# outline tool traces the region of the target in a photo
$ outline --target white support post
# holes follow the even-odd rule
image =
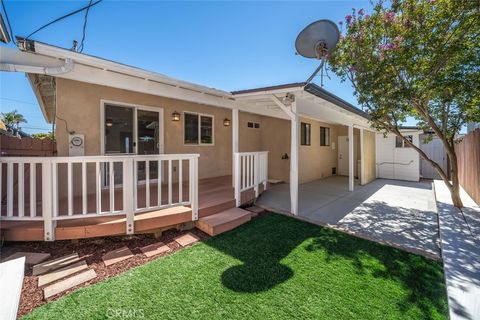
[[[348,142],[349,170],[349,191],[353,191],[354,189],[354,144],[353,129],[353,125],[349,125],[348,128]]]
[[[53,216],[52,193],[53,192],[52,181],[52,163],[47,161],[42,163],[42,215],[44,223],[44,241],[55,241],[55,233],[54,231],[55,227],[55,223],[52,218]]]
[[[198,204],[198,157],[194,157],[193,159],[190,159],[189,163],[190,169],[189,167],[190,180],[189,185],[190,183],[190,198],[192,213],[192,221],[197,221],[198,219],[198,213],[199,209]]]
[[[364,157],[364,129],[362,128],[360,128],[360,171],[359,175],[360,181],[360,185],[364,185],[365,183],[365,172],[364,168],[365,164]]]
[[[254,166],[253,170],[254,174],[253,180],[254,178],[254,185],[255,199],[258,198],[259,194],[259,181],[260,181],[259,177],[260,169],[259,171],[260,160],[260,156],[258,153],[253,156],[254,158]]]
[[[290,168],[290,187],[291,213],[294,215],[298,215],[298,201],[299,179],[298,165],[299,147],[299,118],[297,110],[297,104],[296,99],[292,102],[291,109],[292,113],[291,120],[291,145]]]
[[[123,209],[126,215],[126,235],[134,234],[134,225],[135,203],[135,197],[131,197],[134,195],[134,185],[136,182],[134,176],[134,159],[132,158],[123,161]]]
[[[234,188],[236,184],[235,179],[236,178],[235,171],[236,166],[235,163],[236,159],[235,154],[239,152],[239,112],[238,108],[234,108],[233,110],[232,108],[232,185]]]
[[[235,166],[234,170],[235,184],[234,189],[235,195],[236,205],[238,208],[241,204],[241,158],[239,153],[235,153],[234,156],[235,162],[234,160]]]

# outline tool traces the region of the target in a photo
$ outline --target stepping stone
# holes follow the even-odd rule
[[[4,260],[6,261],[16,259],[21,257],[25,257],[25,263],[28,265],[33,265],[38,264],[50,258],[51,254],[49,253],[45,253],[25,252],[16,252]]]
[[[189,233],[182,235],[175,238],[174,240],[183,247],[194,243],[199,241],[199,238],[193,234],[192,233]]]
[[[48,299],[50,297],[69,289],[83,283],[95,278],[96,274],[94,270],[92,269],[81,273],[56,283],[44,288],[44,299]]]
[[[78,261],[80,261],[80,259],[77,253],[72,253],[72,254],[65,256],[52,260],[47,261],[33,266],[32,274],[35,275],[39,275],[44,274],[50,271],[62,268]]]
[[[68,276],[84,270],[88,268],[87,263],[84,261],[79,261],[75,263],[60,269],[56,270],[46,274],[39,276],[38,281],[38,286],[41,287],[56,281],[64,278]]]
[[[166,252],[170,251],[170,248],[162,242],[158,242],[141,248],[140,249],[142,252],[146,257],[150,257]]]
[[[128,247],[124,246],[124,247],[111,251],[106,254],[101,258],[104,262],[105,266],[108,266],[133,257],[132,253]]]
[[[257,206],[253,206],[245,208],[246,210],[251,212],[252,213],[252,217],[256,217],[259,214],[265,212],[265,210],[264,209]]]

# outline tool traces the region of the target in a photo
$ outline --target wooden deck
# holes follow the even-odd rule
[[[91,218],[58,220],[55,230],[55,240],[77,239],[107,236],[124,235],[126,231],[126,220],[125,215],[99,215],[99,217]],[[231,175],[199,180],[199,218],[206,217],[235,207],[234,191],[232,185]],[[176,206],[159,210],[153,210],[135,214],[134,223],[135,233],[145,233],[179,226],[192,220],[192,210],[186,206]],[[0,229],[2,238],[7,241],[44,241],[43,221],[1,221]],[[139,208],[145,207],[146,199],[146,185],[139,187],[137,196]],[[158,193],[157,184],[152,182],[150,189],[151,206],[157,205]],[[122,189],[118,187],[115,191],[115,210],[121,209],[122,204]],[[254,200],[254,190],[242,191],[242,204]],[[81,215],[82,199],[78,197],[74,197],[74,215]],[[67,205],[67,199],[60,199],[59,204],[59,217],[66,216]],[[108,211],[109,201],[108,189],[102,195],[102,210]],[[175,203],[179,199],[178,184],[172,186],[172,197]],[[165,204],[168,199],[167,188],[162,187],[161,202]],[[93,194],[87,201],[89,209],[94,210],[95,200]],[[188,201],[188,186],[183,186],[183,199]],[[40,214],[41,204],[37,204],[38,214]]]

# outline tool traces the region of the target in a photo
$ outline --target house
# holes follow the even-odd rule
[[[281,181],[289,184],[290,214],[298,214],[298,185],[334,175],[347,176],[345,187],[354,192],[355,184],[365,185],[378,177],[418,180],[418,157],[407,150],[394,150],[389,139],[384,140],[368,123],[369,115],[312,83],[296,83],[232,92],[222,91],[96,57],[67,50],[39,42],[19,39],[18,46],[22,51],[1,47],[2,71],[25,72],[46,120],[56,124],[57,157],[24,158],[2,158],[0,169],[3,237],[10,240],[54,240],[146,232],[194,222],[212,235],[224,231],[250,219],[249,215],[237,207],[254,200],[272,183]],[[401,161],[414,161],[409,172],[391,175],[382,162],[393,162],[394,169],[402,151]],[[414,141],[418,142],[418,134],[414,132]]]

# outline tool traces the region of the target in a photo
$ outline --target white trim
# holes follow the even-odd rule
[[[349,169],[349,191],[354,191],[354,160],[355,162],[354,155],[355,157],[354,150],[354,133],[353,135],[354,128],[352,124],[348,126],[348,149],[349,161],[348,165]]]
[[[291,119],[291,145],[290,168],[290,190],[291,212],[294,215],[298,215],[298,202],[299,180],[299,164],[300,124],[300,120],[298,115],[297,102],[295,97],[295,101],[292,102],[291,111],[292,109],[293,116]]]
[[[183,134],[182,136],[183,142],[183,146],[188,147],[195,146],[193,147],[200,146],[215,146],[215,116],[211,114],[202,113],[189,111],[182,111],[183,120],[182,123]],[[185,142],[185,113],[198,116],[198,143],[194,144],[193,143],[187,144]],[[202,143],[201,140],[201,121],[200,116],[208,117],[212,118],[212,143]]]

